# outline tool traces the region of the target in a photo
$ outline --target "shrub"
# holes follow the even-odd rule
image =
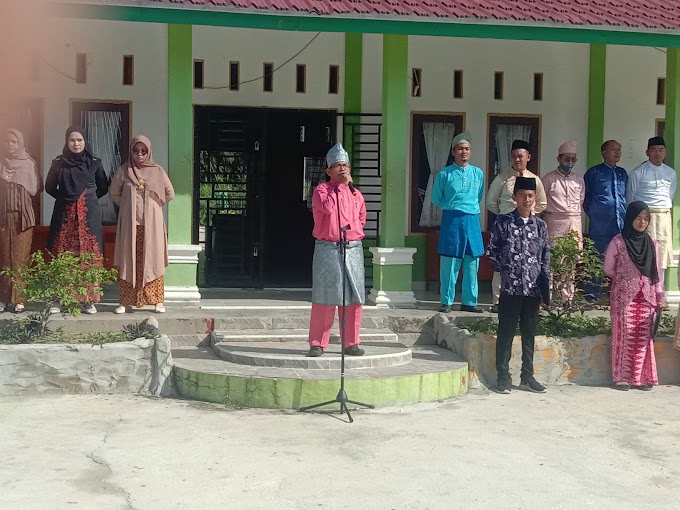
[[[89,290],[98,295],[102,294],[101,286],[115,281],[117,274],[116,270],[106,270],[102,264],[102,258],[86,251],[79,256],[69,252],[62,252],[47,261],[41,251],[33,253],[27,265],[21,267],[15,272],[8,268],[3,269],[0,274],[10,276],[15,283],[19,278],[24,281],[25,287],[22,293],[28,302],[39,304],[41,308],[37,313],[29,314],[27,318],[15,321],[22,326],[12,325],[16,338],[35,339],[51,334],[48,324],[50,319],[49,310],[53,302],[58,301],[66,313],[76,316],[80,314],[80,302]]]
[[[551,302],[548,312],[551,316],[559,317],[576,313],[583,313],[589,305],[584,296],[584,287],[595,280],[600,280],[604,282],[605,275],[602,261],[593,241],[588,238],[581,238],[577,232],[572,231],[563,236],[558,236],[551,238],[554,243],[551,247],[551,279],[552,283]],[[573,290],[573,297],[569,300],[564,300],[563,296]]]

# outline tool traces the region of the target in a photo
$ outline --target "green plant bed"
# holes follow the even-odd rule
[[[17,318],[0,321],[0,345],[35,344],[79,343],[100,345],[106,343],[126,342],[141,338],[156,339],[160,334],[158,328],[148,324],[148,319],[135,323],[125,325],[121,331],[115,332],[64,332],[61,327],[53,331],[48,325],[40,329],[40,319],[29,314],[26,318]]]
[[[611,321],[609,316],[590,316],[578,314],[564,315],[560,317],[552,315],[540,316],[537,325],[536,334],[562,338],[578,338],[603,334],[611,335]],[[496,335],[498,324],[497,318],[482,318],[474,320],[466,320],[461,318],[455,321],[457,326],[464,328],[475,334]],[[663,336],[673,336],[675,331],[675,315],[670,313],[664,313],[662,317],[659,334]]]

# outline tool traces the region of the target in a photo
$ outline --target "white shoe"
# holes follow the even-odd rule
[[[155,305],[155,312],[161,314],[166,312],[166,310],[163,303],[160,303]]]
[[[113,313],[116,314],[122,314],[126,313],[126,307],[122,305],[120,305],[115,309]]]
[[[50,307],[49,312],[50,315],[60,313],[61,311],[60,303],[56,302]]]
[[[5,303],[1,302],[0,303],[0,312],[4,312],[6,308],[7,305]]]
[[[86,303],[85,306],[85,313],[90,314],[92,315],[97,313],[97,310],[94,304],[92,303]]]
[[[25,311],[25,307],[24,305],[19,303],[14,306],[14,313],[21,313]]]

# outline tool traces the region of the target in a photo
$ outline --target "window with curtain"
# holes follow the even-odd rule
[[[488,114],[488,167],[486,171],[485,184],[487,189],[498,174],[510,168],[511,164],[510,158],[512,142],[517,139],[526,140],[529,144],[532,157],[527,168],[534,173],[540,175],[538,164],[540,160],[539,148],[541,115],[498,115]],[[495,215],[487,212],[486,230],[491,229],[495,220]]]
[[[438,228],[441,221],[441,210],[432,204],[431,195],[434,178],[440,169],[452,163],[451,150],[451,143],[454,136],[463,130],[463,114],[440,115],[414,114],[412,118],[411,163],[411,187],[410,200],[411,204],[410,225],[410,231],[416,233]]]

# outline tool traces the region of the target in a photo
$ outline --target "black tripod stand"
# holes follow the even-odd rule
[[[345,339],[346,307],[347,267],[346,263],[347,237],[347,231],[351,229],[350,225],[341,226],[339,191],[336,187],[337,218],[340,234],[340,238],[338,245],[341,251],[342,267],[342,316],[340,320],[341,363],[340,384],[340,388],[335,399],[328,401],[308,406],[302,407],[298,410],[302,412],[321,407],[329,404],[340,403],[340,414],[346,413],[351,424],[353,419],[347,406],[348,403],[372,409],[373,405],[351,400],[349,399],[345,390]]]

